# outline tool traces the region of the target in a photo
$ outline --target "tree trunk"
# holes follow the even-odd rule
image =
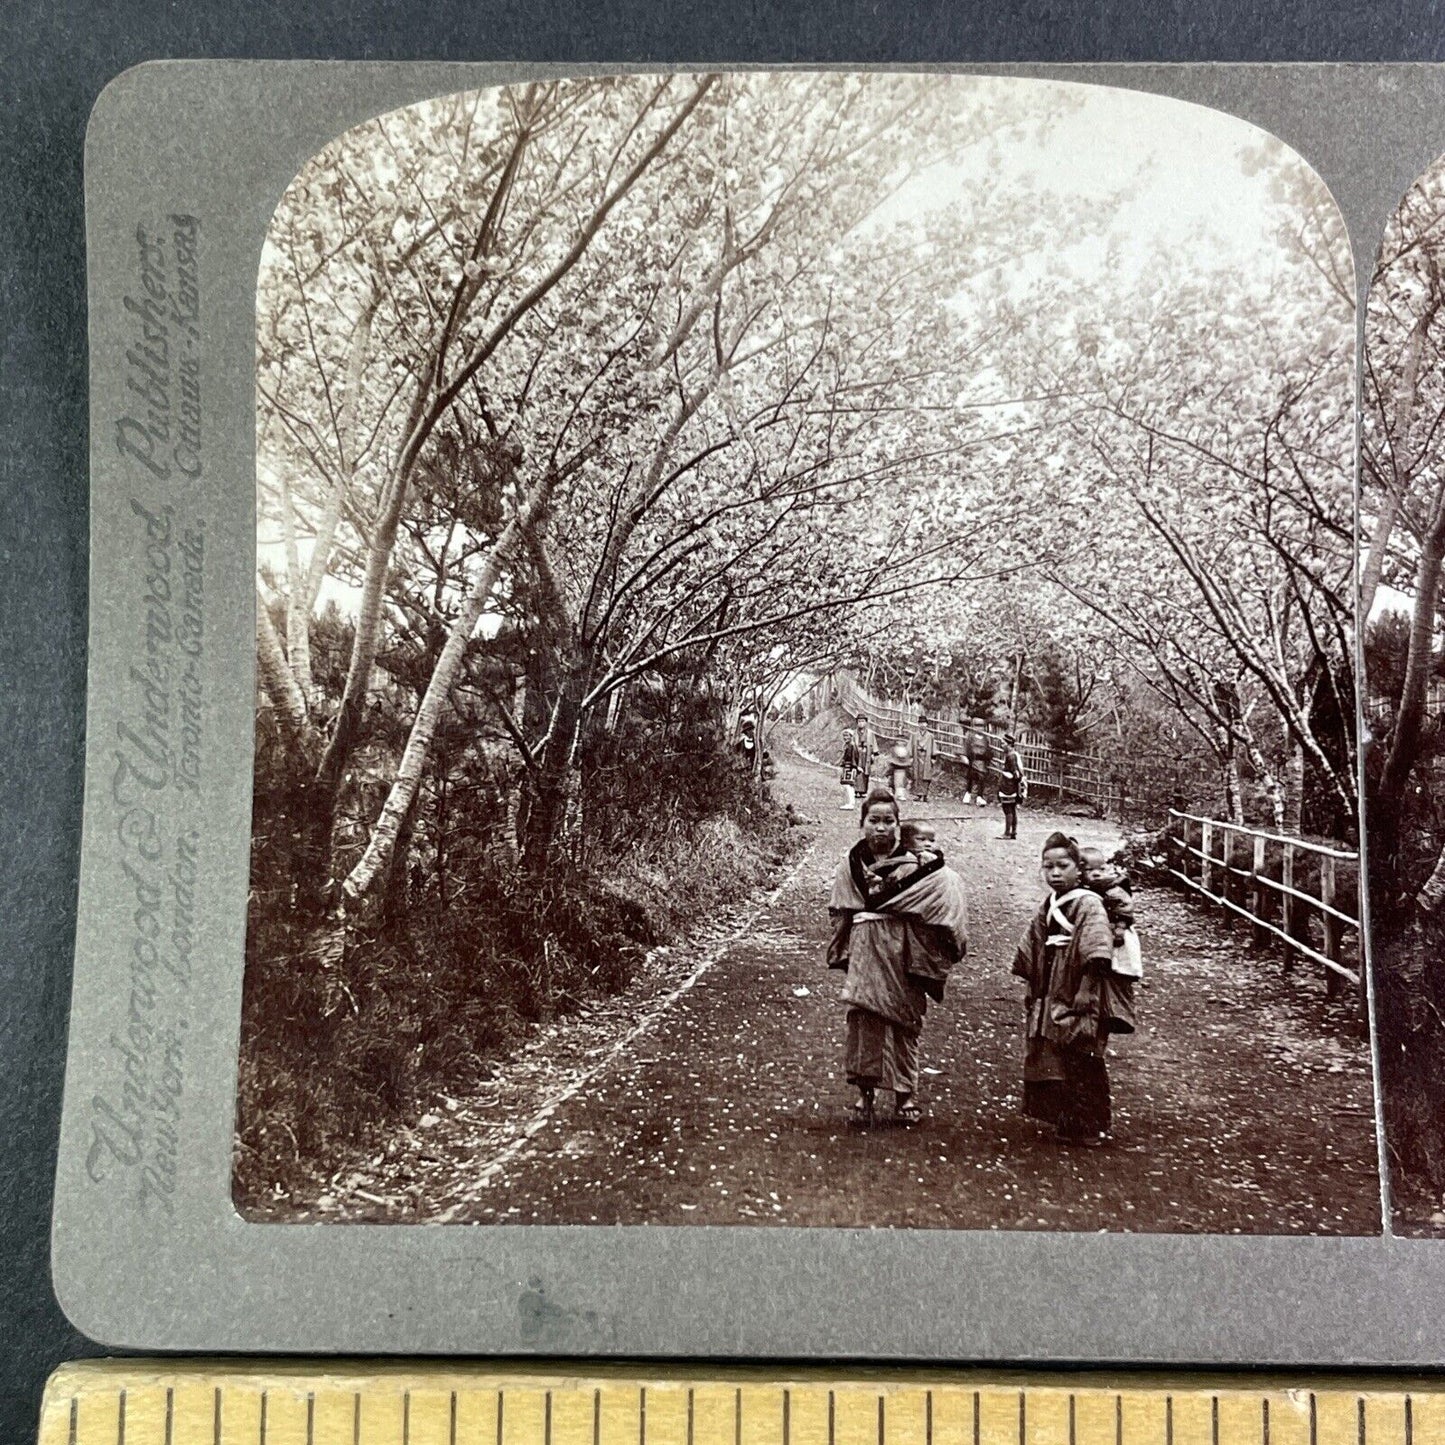
[[[264,598],[256,596],[258,672],[263,689],[275,709],[289,748],[303,761],[316,739],[305,696],[289,666],[280,638],[271,619]]]
[[[437,801],[435,824],[436,831],[435,852],[436,882],[439,914],[444,916],[448,907],[449,895],[447,872],[447,832],[449,825],[450,798],[449,781],[449,757],[444,750],[437,760],[436,775]]]
[[[452,625],[429,682],[411,730],[397,774],[362,858],[345,881],[344,894],[353,901],[363,898],[390,863],[403,819],[412,806],[440,717],[483,608],[525,534],[545,507],[555,481],[555,474],[549,474],[534,486],[519,510],[508,523],[472,581],[463,608]]]
[[[504,842],[510,857],[520,857],[522,850],[523,802],[524,792],[523,788],[524,776],[520,770],[508,777],[505,787],[504,802],[505,807]]]
[[[1376,794],[1367,799],[1368,819],[1368,885],[1373,922],[1372,926],[1373,942],[1378,944],[1387,934],[1386,922],[1391,916],[1402,888],[1402,882],[1399,875],[1400,823],[1398,808],[1387,808],[1382,798]]]
[[[1298,831],[1298,809],[1293,830],[1286,828],[1289,808],[1288,784],[1283,784],[1267,762],[1248,721],[1246,709],[1246,717],[1235,724],[1234,727],[1269,803],[1272,822],[1275,832]],[[1303,766],[1303,754],[1297,741],[1290,739],[1291,759],[1297,754],[1300,758],[1301,778]]]
[[[1379,789],[1384,807],[1397,808],[1417,759],[1424,722],[1426,695],[1434,658],[1434,623],[1440,599],[1442,567],[1445,563],[1445,536],[1437,532],[1428,537],[1417,566],[1406,665],[1401,700]]]
[[[1423,910],[1430,914],[1438,913],[1445,904],[1445,848],[1442,848],[1429,877],[1416,894],[1416,901]]]
[[[287,469],[283,466],[280,471],[282,516],[287,566],[286,625],[286,652],[291,672],[308,706],[316,701],[309,641],[309,609],[305,603],[305,592],[295,532],[295,515]]]
[[[574,763],[564,773],[562,781],[562,823],[560,843],[565,852],[572,855],[579,849],[584,833],[584,796],[580,771]]]
[[[1219,746],[1225,806],[1229,821],[1242,825],[1244,820],[1237,750],[1233,737],[1225,730],[1220,730],[1225,734],[1220,738]]]
[[[415,797],[402,823],[394,850],[385,870],[384,877],[379,886],[382,892],[380,918],[383,926],[394,926],[405,920],[408,882],[408,862],[419,803]]]
[[[1426,339],[1440,304],[1439,296],[1432,296],[1431,304],[1416,318],[1405,347],[1399,383],[1393,397],[1392,418],[1388,440],[1393,449],[1393,467],[1397,480],[1385,486],[1385,494],[1378,506],[1375,524],[1361,569],[1359,589],[1359,615],[1362,625],[1371,612],[1400,506],[1412,483],[1414,466],[1406,450],[1419,394],[1419,373]]]
[[[1284,813],[1282,831],[1295,836],[1301,831],[1305,772],[1305,759],[1303,749],[1297,739],[1291,739],[1288,753]]]
[[[522,842],[523,870],[535,877],[545,876],[557,855],[566,853],[579,832],[582,820],[582,798],[576,759],[582,720],[582,701],[586,694],[586,672],[574,664],[564,675],[563,685],[554,710],[551,730],[538,767],[532,776]]]
[[[1250,748],[1251,760],[1259,774],[1261,785],[1269,803],[1274,830],[1279,833],[1289,831],[1287,824],[1287,806],[1286,789],[1282,786],[1280,781],[1264,763],[1263,757],[1256,748]],[[1296,818],[1296,826],[1293,831],[1298,831],[1298,823]]]

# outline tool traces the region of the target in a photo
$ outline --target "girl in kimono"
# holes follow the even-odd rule
[[[842,796],[839,806],[841,811],[850,811],[856,806],[855,781],[860,765],[860,757],[858,743],[853,732],[844,735],[839,774]]]
[[[870,788],[870,776],[876,751],[876,740],[866,715],[860,712],[857,717],[853,736],[855,752],[855,765],[853,782],[854,794],[854,806],[860,804]]]
[[[855,728],[844,734],[840,767],[840,784],[842,789],[841,810],[850,811],[859,804],[869,788],[869,776],[872,764],[874,740],[866,716],[859,713]]]
[[[1004,737],[1005,748],[998,791],[998,796],[1004,817],[1005,831],[1001,838],[1008,840],[1017,840],[1017,815],[1018,805],[1027,792],[1027,783],[1021,756],[1017,748],[1015,735],[1008,733]]]
[[[1133,1031],[1107,981],[1113,961],[1113,932],[1102,900],[1084,885],[1083,855],[1076,841],[1056,831],[1044,842],[1041,871],[1050,890],[1017,948],[1012,971],[1027,983],[1024,1111],[1031,1117],[1053,1124],[1060,1144],[1094,1147],[1105,1141],[1111,1122],[1111,1099],[1105,1056],[1109,1033]]]
[[[935,739],[930,719],[926,716],[921,718],[915,738],[913,780],[915,796],[920,801],[927,801],[934,770]]]
[[[832,931],[827,966],[847,973],[841,995],[847,1006],[846,1077],[859,1091],[854,1120],[865,1127],[873,1122],[875,1093],[879,1087],[893,1091],[895,1119],[904,1124],[918,1122],[919,1039],[929,996],[941,996],[943,974],[966,948],[966,925],[961,884],[935,853],[908,878],[880,888],[880,864],[902,852],[898,805],[891,791],[876,788],[864,800],[861,817],[863,835],[839,866],[829,903]],[[928,890],[910,906],[925,912],[920,916],[903,905],[921,890]]]

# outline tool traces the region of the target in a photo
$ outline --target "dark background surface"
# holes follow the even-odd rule
[[[87,524],[86,314],[81,156],[85,122],[96,95],[111,77],[143,59],[200,57],[582,61],[903,63],[929,61],[1439,60],[1445,57],[1445,18],[1435,0],[1402,0],[1381,9],[1355,4],[1136,3],[1132,0],[980,0],[900,4],[873,0],[756,0],[687,12],[673,0],[628,0],[591,7],[577,0],[536,0],[432,6],[369,0],[308,0],[243,8],[228,0],[95,4],[5,0],[0,58],[0,301],[4,348],[0,374],[0,856],[0,1079],[6,1092],[0,1129],[0,1442],[33,1440],[40,1388],[55,1363],[100,1351],[68,1327],[49,1289],[48,1236],[74,921],[84,733]]]

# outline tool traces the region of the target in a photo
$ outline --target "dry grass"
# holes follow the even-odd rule
[[[657,836],[608,847],[604,859],[558,871],[537,887],[519,888],[515,874],[471,878],[466,895],[487,904],[438,909],[420,897],[401,924],[354,945],[334,973],[322,977],[291,925],[268,930],[276,949],[254,948],[248,965],[244,998],[234,1190],[242,1209],[289,1192],[297,1179],[322,1173],[339,1147],[385,1136],[389,1123],[438,1087],[460,1092],[489,1074],[495,1061],[540,1022],[626,988],[645,952],[769,883],[785,862],[787,828],[771,809],[742,809],[748,825],[725,813],[688,824],[672,821]]]

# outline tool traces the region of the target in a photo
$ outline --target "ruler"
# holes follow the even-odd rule
[[[1445,1378],[1401,1380],[1386,1378],[1064,1374],[944,1373],[903,1369],[870,1371],[607,1367],[598,1365],[519,1367],[395,1364],[140,1361],[127,1359],[64,1365],[50,1378],[43,1403],[39,1445],[1438,1445],[1445,1445]]]

